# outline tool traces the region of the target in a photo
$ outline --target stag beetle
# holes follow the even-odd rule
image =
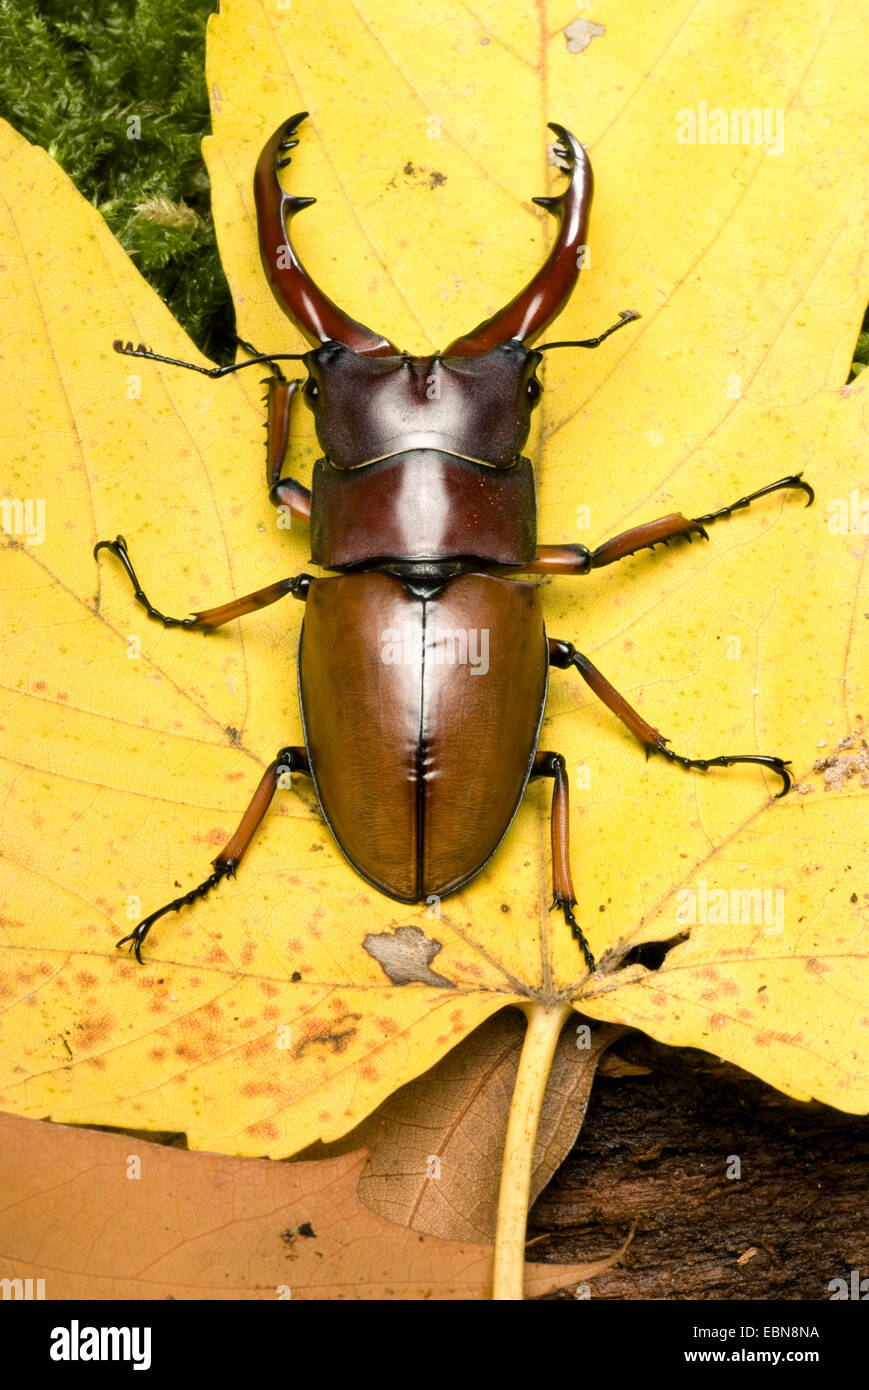
[[[412,356],[349,317],[315,285],[292,248],[288,222],[315,199],[287,194],[280,180],[305,112],[274,132],[257,161],[254,184],[261,261],[276,300],[313,346],[308,352],[263,354],[239,338],[248,359],[229,367],[205,368],[116,341],[115,350],[219,376],[258,363],[268,363],[267,474],[272,501],[310,522],[311,560],[336,575],[319,579],[303,573],[185,619],[169,618],[153,607],[142,589],[122,537],[96,544],[119,557],[148,616],[170,625],[209,631],[290,594],[306,604],[297,660],[304,744],[284,747],[266,770],[238,827],[202,884],[144,918],[126,938],[140,963],[143,940],[159,917],[196,901],[236,870],[287,769],[311,776],[327,824],[351,866],[381,893],[409,904],[451,893],[476,875],[498,849],[531,778],[553,779],[551,826],[554,899],[592,972],[595,958],[575,915],[568,840],[568,776],[562,754],[537,749],[550,669],[572,667],[645,747],[691,770],[753,762],[774,770],[789,790],[788,764],[777,756],[746,753],[695,759],[679,755],[570,642],[547,636],[537,589],[514,578],[520,574],[581,575],[674,537],[709,539],[705,526],[780,488],[813,489],[796,473],[700,518],[671,514],[617,535],[592,551],[579,544],[538,545],[532,464],[522,452],[542,389],[536,372],[547,348],[595,347],[639,314],[629,310],[597,338],[529,346],[563,309],[579,277],[594,181],[586,151],[564,126],[551,125],[567,186],[558,196],[534,199],[558,219],[558,233],[544,266],[507,306],[433,356]],[[309,490],[284,472],[292,400],[301,388],[322,448]],[[278,365],[283,360],[302,360],[308,378],[287,381]]]

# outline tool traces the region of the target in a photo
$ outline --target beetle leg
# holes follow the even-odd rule
[[[561,754],[543,751],[536,754],[530,774],[530,778],[549,777],[554,779],[551,819],[554,900],[550,909],[560,908],[582,952],[590,972],[594,973],[596,965],[587,941],[573,914],[576,900],[572,884],[569,857],[569,787],[565,761]]]
[[[310,522],[311,492],[294,478],[281,476],[288,448],[290,410],[297,390],[303,384],[301,379],[286,380],[281,376],[267,377],[267,478],[271,500],[277,505],[288,506],[292,515]]]
[[[282,506],[288,506],[292,515],[306,521],[310,522],[311,509],[311,491],[293,477],[287,477],[278,479],[271,489],[270,495],[273,502]]]
[[[129,557],[126,542],[123,536],[118,536],[115,541],[100,541],[94,548],[94,557],[103,548],[108,549],[120,559],[133,585],[135,598],[146,610],[149,617],[161,621],[165,627],[178,627],[206,631],[210,631],[236,618],[274,603],[289,593],[304,602],[313,577],[305,573],[279,581],[221,606],[199,611],[184,620],[165,615],[152,605],[143,591]]]
[[[802,489],[808,496],[807,506],[814,501],[814,489],[802,479],[802,473],[782,478],[741,498],[734,503],[697,518],[689,519],[678,513],[670,515],[631,529],[602,544],[589,555],[589,569],[597,568],[611,563],[644,548],[682,536],[690,541],[694,533],[708,540],[705,526],[730,515],[737,510],[748,506],[753,501],[769,493],[784,488]]]
[[[770,755],[722,755],[710,758],[691,759],[678,754],[667,746],[669,741],[665,738],[638,713],[583,654],[577,652],[571,643],[549,638],[549,664],[563,670],[573,665],[596,695],[626,726],[644,747],[647,757],[651,752],[659,753],[684,767],[705,770],[712,766],[728,766],[738,763],[754,763],[771,769],[781,777],[784,786],[776,798],[786,795],[791,785],[791,778],[787,770],[789,763],[778,757]]]
[[[267,768],[237,829],[217,858],[212,861],[214,871],[205,881],[189,892],[172,901],[143,919],[130,934],[116,943],[118,948],[129,942],[137,960],[142,964],[141,948],[146,936],[156,921],[166,914],[192,904],[203,897],[225,877],[235,877],[237,868],[269,806],[285,772],[298,771],[310,776],[310,770],[306,749],[302,746],[290,746],[281,750],[274,762]]]
[[[630,555],[643,548],[651,548],[659,543],[668,544],[670,539],[680,537],[691,541],[695,533],[705,540],[709,538],[703,524],[675,513],[638,526],[616,536],[596,548],[589,556],[589,569],[602,567]]]
[[[643,548],[650,548],[678,537],[691,541],[695,534],[708,541],[706,526],[733,513],[768,493],[784,488],[802,489],[808,496],[807,506],[814,501],[814,489],[802,479],[802,474],[795,474],[778,480],[714,512],[692,519],[684,517],[681,513],[671,514],[621,533],[592,550],[578,544],[542,545],[537,547],[534,561],[522,566],[522,572],[582,575],[630,555]]]
[[[583,575],[589,573],[591,568],[591,552],[582,545],[565,543],[560,545],[537,545],[535,559],[531,562],[521,566],[521,573],[549,573],[567,575]]]
[[[313,577],[304,573],[297,576],[289,577],[215,608],[199,611],[195,614],[196,626],[205,631],[213,630],[229,621],[265,607],[279,600],[288,594],[305,602]]]
[[[304,383],[300,378],[287,381],[276,361],[269,359],[249,342],[236,336],[236,340],[240,347],[254,358],[266,361],[274,373],[263,382],[268,388],[264,400],[267,404],[267,479],[271,500],[276,504],[288,506],[293,516],[310,521],[310,491],[292,477],[282,478],[281,473],[288,449],[290,412],[296,392]]]
[[[666,544],[674,537],[684,537],[690,541],[693,534],[699,534],[704,540],[709,538],[702,523],[687,518],[677,513],[640,525],[616,536],[592,551],[582,545],[566,543],[561,545],[537,545],[534,562],[522,566],[522,572],[573,575],[587,575],[591,570],[614,562],[639,550],[662,542]]]

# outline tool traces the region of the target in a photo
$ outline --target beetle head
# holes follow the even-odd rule
[[[429,449],[473,459],[494,467],[510,467],[521,453],[529,432],[531,413],[542,392],[535,373],[541,355],[514,340],[474,356],[365,356],[333,341],[306,355],[309,377],[302,393],[315,416],[317,435],[326,457],[337,468],[351,468],[409,450]]]

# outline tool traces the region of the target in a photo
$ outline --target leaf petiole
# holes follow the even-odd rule
[[[526,1230],[533,1157],[541,1108],[554,1054],[563,1026],[574,1010],[569,1003],[550,1006],[537,999],[524,1007],[527,1023],[509,1115],[501,1176],[494,1252],[493,1300],[523,1300]]]

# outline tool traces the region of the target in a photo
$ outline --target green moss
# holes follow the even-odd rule
[[[210,206],[208,178],[200,152],[201,140],[211,130],[204,73],[205,29],[208,14],[218,8],[216,0],[97,0],[86,8],[60,0],[6,0],[0,6],[0,113],[31,142],[41,145],[59,162],[83,195],[97,207],[120,243],[201,349],[213,359],[226,362],[234,358],[234,312],[218,256]]]
[[[855,379],[869,364],[869,310],[864,320],[863,327],[858,339],[854,354],[854,359],[851,370],[851,380]]]

